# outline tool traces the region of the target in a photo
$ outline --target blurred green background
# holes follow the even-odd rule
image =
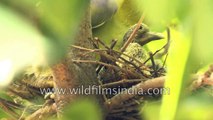
[[[148,105],[143,110],[146,119],[153,120],[161,119],[162,120],[185,119],[195,120],[200,119],[211,119],[211,115],[213,108],[212,99],[204,97],[200,94],[193,96],[185,96],[183,90],[186,86],[187,80],[192,71],[198,71],[211,63],[213,59],[213,22],[213,0],[155,0],[117,0],[119,8],[116,14],[102,26],[93,30],[93,36],[97,36],[102,40],[109,44],[112,39],[117,39],[120,45],[123,36],[129,27],[137,23],[143,13],[145,17],[144,23],[148,24],[153,31],[161,32],[166,35],[165,29],[169,26],[171,29],[171,43],[167,65],[168,72],[165,87],[169,87],[171,90],[171,95],[165,95],[160,103],[156,104]],[[89,0],[29,0],[1,0],[0,4],[0,87],[2,89],[9,84],[15,74],[26,66],[32,65],[36,66],[54,62],[63,57],[66,52],[67,48],[73,41],[74,36],[78,29],[78,26],[83,16],[85,11],[89,5]],[[89,100],[77,103],[68,109],[69,112],[65,114],[65,118],[71,116],[78,116],[72,120],[84,119],[85,120],[100,120],[100,109]],[[165,44],[166,39],[148,44],[147,47],[153,52]],[[86,118],[78,118],[80,112],[87,116]],[[0,118],[6,117],[4,113],[0,110]]]

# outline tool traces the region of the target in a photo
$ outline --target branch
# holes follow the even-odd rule
[[[119,94],[116,95],[107,101],[106,100],[105,105],[109,110],[119,105],[123,102],[130,99],[131,98],[132,98],[138,94],[128,94],[128,91],[132,91],[132,90],[137,92],[138,91],[142,89],[143,89],[143,93],[144,92],[151,88],[160,88],[164,86],[165,79],[166,77],[164,76],[162,77],[155,78],[145,81],[147,82],[141,82],[138,84],[124,91]]]

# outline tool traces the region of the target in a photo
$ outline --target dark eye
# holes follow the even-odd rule
[[[142,29],[144,27],[140,26],[139,29]]]

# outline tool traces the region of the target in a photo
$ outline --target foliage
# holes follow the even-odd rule
[[[197,119],[193,117],[196,115],[201,119],[206,119],[209,117],[199,117],[203,114],[209,115],[213,104],[208,102],[200,105],[199,97],[194,98],[186,96],[183,91],[185,88],[188,81],[186,81],[189,76],[193,71],[197,71],[211,63],[213,58],[212,50],[213,52],[213,34],[211,33],[213,30],[213,5],[211,0],[157,0],[116,0],[119,4],[119,9],[113,18],[102,27],[93,30],[95,36],[97,36],[108,43],[113,39],[118,39],[120,44],[126,31],[134,24],[138,21],[142,14],[146,16],[143,22],[149,25],[152,30],[161,32],[166,36],[165,27],[171,27],[171,44],[167,64],[168,74],[165,86],[166,87],[170,88],[172,94],[163,96],[162,104],[151,106],[143,110],[147,119],[160,119],[164,120],[179,119]],[[2,0],[0,3],[0,61],[0,67],[1,71],[8,69],[12,66],[13,69],[9,70],[5,75],[0,73],[0,80],[2,83],[5,78],[8,84],[12,77],[25,66],[35,64],[53,63],[65,55],[68,45],[73,42],[74,36],[77,31],[78,26],[84,14],[84,12],[89,3],[88,0],[57,0],[53,1],[49,0],[19,0],[18,2],[13,0]],[[65,115],[67,117],[72,116],[76,116],[76,119],[95,120],[99,120],[100,118],[98,111],[101,111],[98,108],[88,101],[81,101],[69,108]],[[145,46],[145,47],[153,52],[164,45],[166,41],[166,38],[163,40],[151,43]],[[190,109],[185,109],[189,106],[195,111],[190,111]],[[1,111],[0,112],[0,117],[5,117]],[[80,114],[85,114],[85,118],[77,118],[80,117],[84,117]],[[209,98],[204,98],[204,101],[209,101]],[[156,111],[160,115],[153,115]],[[5,86],[5,84],[1,83],[0,87]],[[191,114],[186,114],[187,111]]]
[[[95,101],[87,100],[83,100],[83,99],[76,102],[75,102],[66,108],[65,109],[65,114],[64,112],[63,120],[70,120],[71,117],[72,119],[73,120],[100,120],[102,119],[102,115],[101,110],[97,105],[98,104],[93,102]]]

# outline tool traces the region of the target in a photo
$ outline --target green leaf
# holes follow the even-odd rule
[[[75,102],[67,107],[63,115],[63,120],[101,120],[102,117],[101,110],[97,104],[98,103],[95,103],[90,100],[79,100]]]
[[[25,66],[31,64],[39,64],[43,62],[44,62],[45,56],[45,42],[46,38],[43,37],[38,30],[34,29],[36,28],[30,24],[30,22],[21,16],[20,16],[14,11],[0,4],[0,49],[1,47],[0,56],[0,71],[8,71],[6,72],[1,72],[1,73],[0,77],[5,79],[0,79],[1,81],[1,85],[6,85],[3,83],[9,83],[9,82],[17,71],[21,69]]]
[[[48,41],[49,46],[48,47],[48,59],[51,63],[55,63],[65,55],[67,51],[67,49],[74,41],[74,39],[78,30],[79,25],[89,5],[90,0],[53,0],[55,1],[49,0],[41,0],[37,8],[40,18],[40,20],[42,24],[41,26],[43,33],[50,38],[52,39]]]
[[[58,38],[58,39],[62,45],[69,46],[66,44],[71,42],[69,41],[73,41],[74,36],[77,31],[79,23],[81,22],[82,18],[86,11],[89,4],[89,0],[53,0],[55,1],[49,0],[42,0],[39,6],[38,5],[38,10],[41,17],[41,20],[44,26],[45,32],[49,33],[54,37]]]
[[[212,110],[213,106],[212,101],[212,96],[206,97],[209,95],[202,93],[204,92],[199,92],[200,94],[195,96],[191,96],[186,99],[183,100],[179,106],[176,119],[179,120],[207,120],[212,119]]]
[[[143,112],[142,117],[143,118],[146,120],[158,120],[159,119],[160,111],[160,107],[159,107],[161,103],[162,102],[149,102],[151,103],[146,103],[146,105],[144,106],[142,106],[142,112],[143,110],[142,114]]]
[[[195,0],[192,5],[193,5],[191,10],[192,18],[193,25],[194,25],[192,29],[194,42],[193,43],[194,45],[193,50],[194,56],[198,63],[201,62],[206,64],[211,63],[212,63],[213,55],[212,53],[213,49],[212,44],[213,46],[213,33],[212,35],[213,27],[213,22],[212,24],[213,16],[213,10],[212,1],[210,0],[202,0],[204,1]]]
[[[171,94],[169,95],[163,95],[163,99],[161,109],[160,116],[160,120],[170,120],[175,118],[176,112],[179,102],[179,100],[182,94],[181,92],[183,88],[183,80],[187,79],[189,74],[187,73],[185,68],[190,64],[186,64],[188,63],[189,54],[191,50],[191,47],[192,41],[186,34],[182,34],[182,32],[179,33],[179,34],[172,38],[173,42],[172,41],[171,47],[169,52],[168,61],[168,69],[167,78],[165,84],[165,88],[169,88]]]
[[[140,13],[145,13],[146,21],[150,24],[151,28],[152,29],[156,31],[162,31],[171,23],[172,19],[180,17],[181,19],[185,18],[188,8],[188,1],[182,0],[145,0],[135,0],[135,6],[142,12]]]
[[[0,118],[8,118],[9,117],[1,108],[0,111]]]

